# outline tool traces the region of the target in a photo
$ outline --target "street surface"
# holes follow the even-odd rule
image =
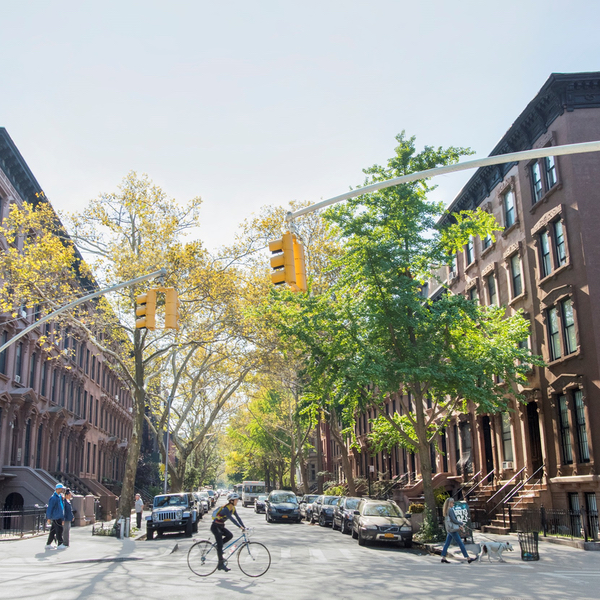
[[[441,564],[439,556],[429,555],[418,549],[408,550],[383,546],[361,547],[348,535],[310,524],[266,524],[264,515],[256,515],[252,508],[239,509],[245,525],[256,528],[251,538],[266,544],[273,560],[269,571],[257,580],[242,575],[235,560],[230,561],[231,572],[227,573],[216,572],[207,578],[201,578],[190,572],[186,561],[187,551],[193,541],[181,535],[169,535],[150,541],[121,540],[91,535],[91,528],[74,528],[71,533],[71,548],[62,552],[44,550],[45,538],[40,537],[14,542],[0,542],[0,597],[4,600],[22,599],[67,600],[80,598],[116,600],[206,598],[225,599],[254,596],[264,599],[291,600],[388,598],[449,599],[540,599],[559,598],[598,599],[600,579],[600,554],[547,543],[540,543],[540,562],[522,563],[516,538],[494,536],[494,539],[510,539],[516,551],[503,554],[507,564],[482,562],[469,565],[458,559],[447,565]],[[210,512],[200,523],[199,532],[193,539],[209,538]]]

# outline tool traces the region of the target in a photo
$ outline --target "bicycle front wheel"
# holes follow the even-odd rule
[[[246,575],[250,577],[259,577],[268,571],[271,563],[271,557],[269,551],[263,544],[256,542],[248,542],[241,546],[237,554],[238,565],[241,571]]]
[[[203,577],[209,576],[217,569],[218,563],[218,557],[216,549],[212,542],[205,540],[201,540],[190,547],[187,557],[187,562],[190,569],[197,575]]]

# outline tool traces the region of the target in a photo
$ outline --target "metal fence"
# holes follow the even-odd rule
[[[46,531],[46,507],[24,507],[11,510],[0,510],[0,537],[21,537],[34,534],[42,533]]]
[[[598,541],[599,537],[599,523],[597,511],[587,511],[583,508],[579,510],[557,509],[546,509],[542,506],[538,509],[524,510],[515,515],[511,515],[510,522],[511,531],[538,532],[544,536],[549,536]]]

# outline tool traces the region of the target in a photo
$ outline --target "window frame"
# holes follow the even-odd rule
[[[573,452],[570,427],[569,412],[569,403],[567,395],[563,393],[558,395],[557,401],[559,434],[561,446],[561,456],[563,464],[568,465],[573,464]]]
[[[502,204],[504,216],[505,230],[510,228],[517,223],[516,196],[513,188],[509,187],[502,195]],[[511,206],[509,206],[509,197],[511,202]]]
[[[512,300],[522,295],[524,292],[523,271],[521,258],[518,252],[516,252],[507,258],[508,263],[512,296]],[[515,266],[515,260],[518,268],[518,273],[516,273]],[[517,281],[518,283],[519,289],[517,289]]]
[[[494,270],[487,275],[485,279],[486,291],[489,306],[499,306],[499,300],[497,284]],[[492,295],[490,289],[490,282],[492,282],[494,287],[494,293],[493,297],[496,301],[494,302],[492,299]]]

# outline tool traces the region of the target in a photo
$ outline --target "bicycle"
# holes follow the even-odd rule
[[[240,536],[227,544],[223,549],[224,553],[231,547],[231,551],[224,557],[225,564],[237,551],[237,560],[240,570],[249,577],[259,577],[266,573],[271,563],[271,557],[267,548],[261,543],[249,540],[250,530],[244,530]],[[187,562],[191,571],[200,577],[206,577],[214,573],[218,565],[217,544],[208,540],[199,540],[190,547],[187,557]],[[237,544],[243,539],[241,545]]]

